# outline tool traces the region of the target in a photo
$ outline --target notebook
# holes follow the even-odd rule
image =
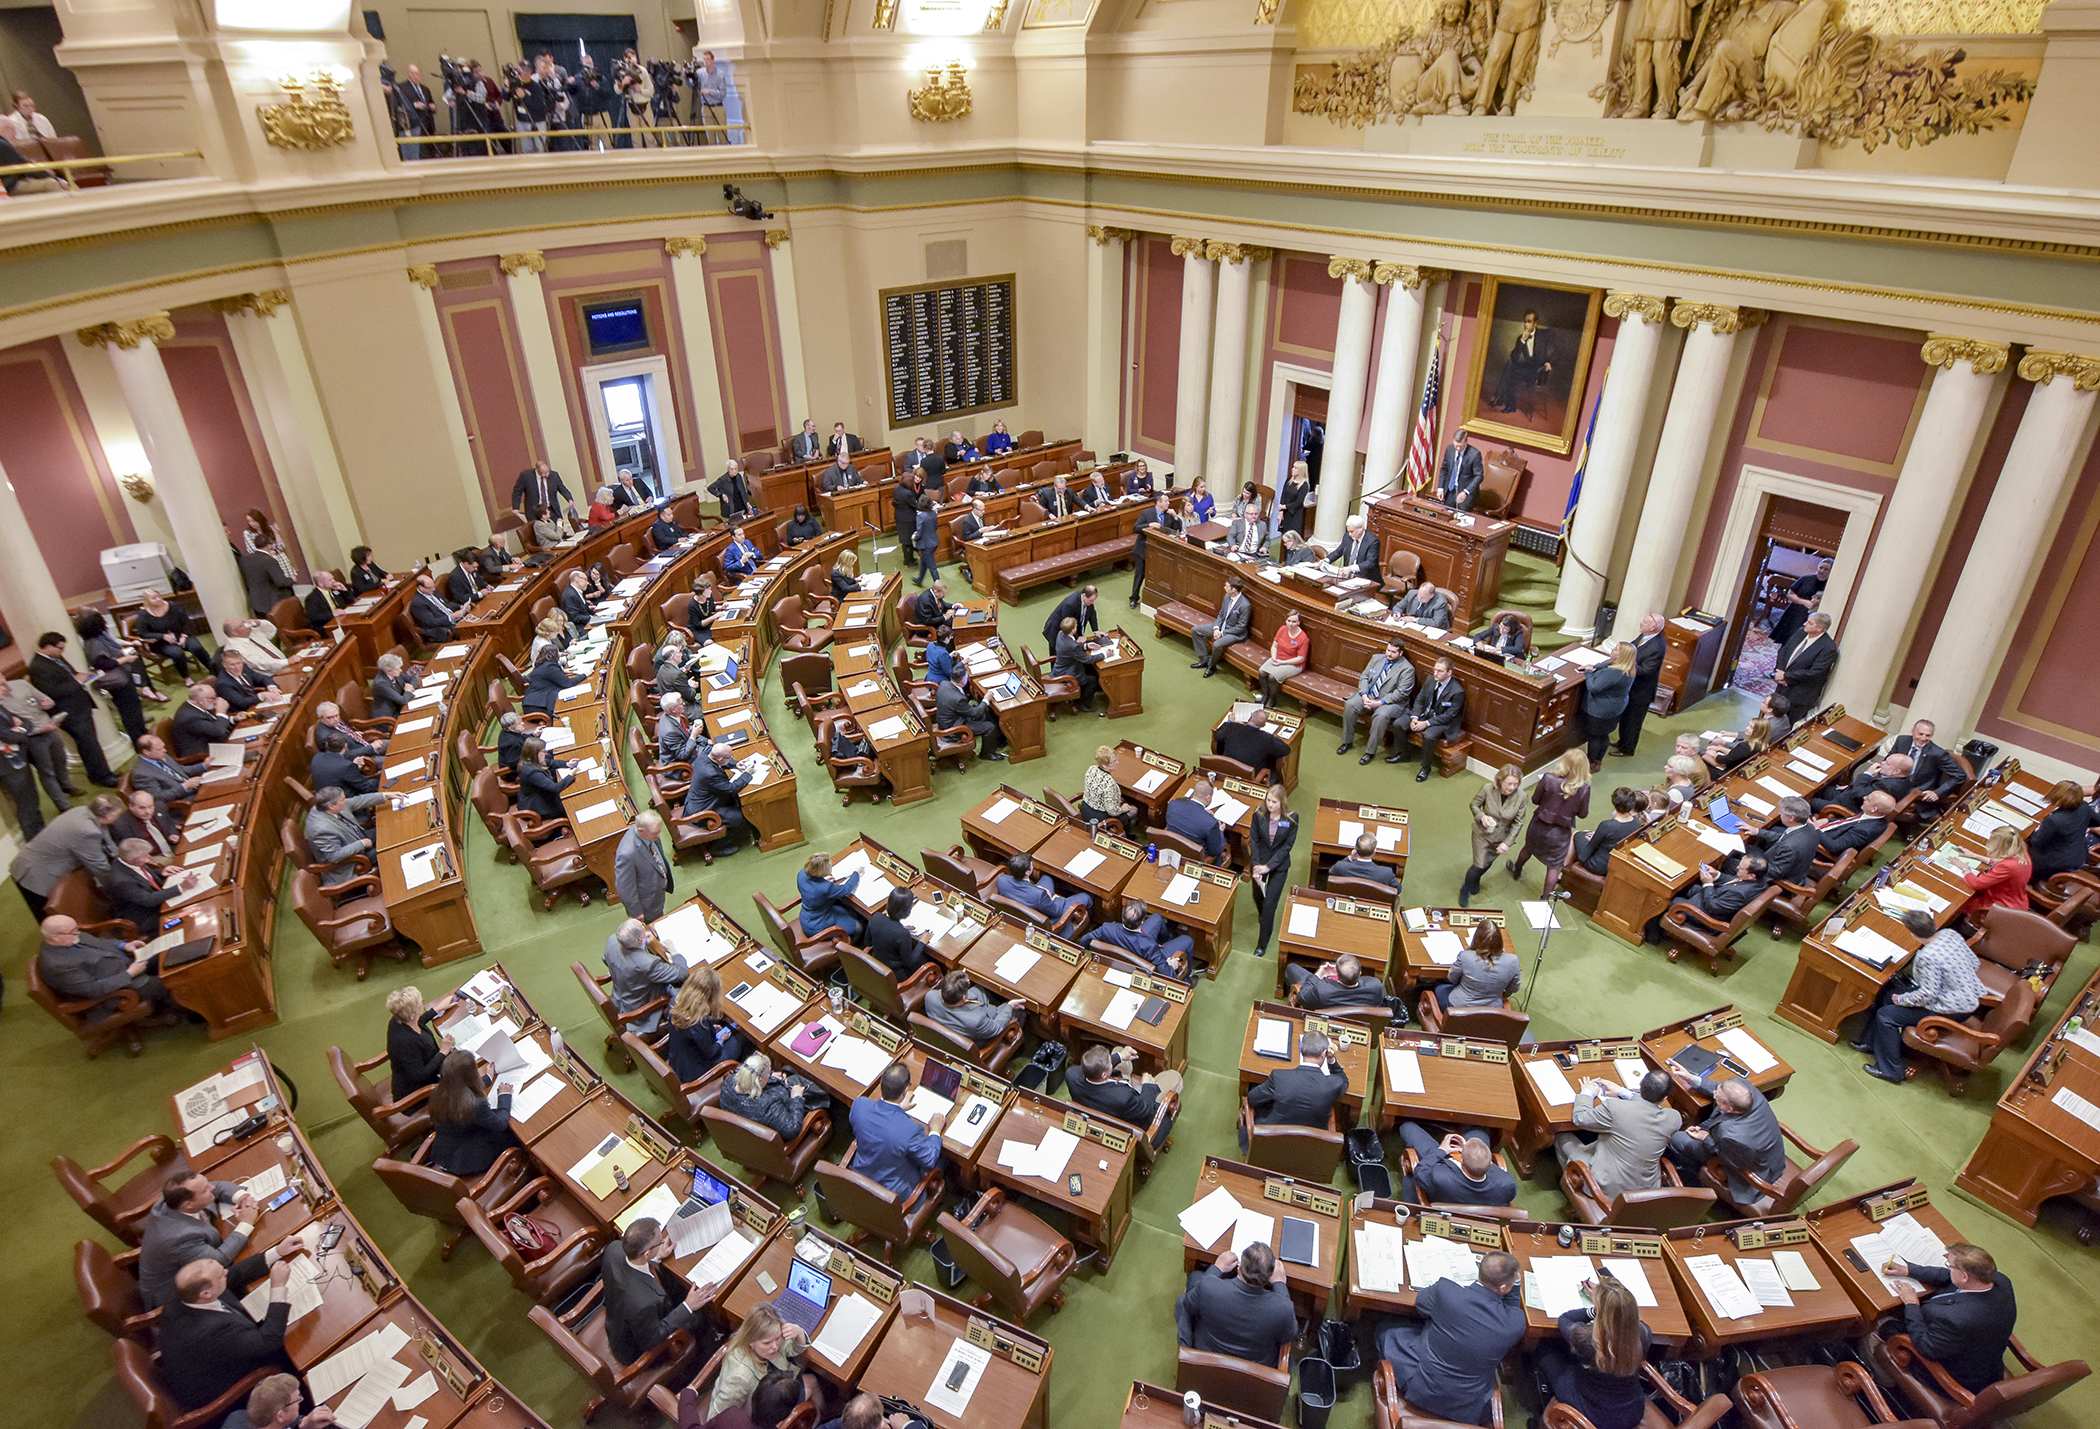
[[[1316,1267],[1318,1263],[1318,1248],[1317,1227],[1313,1221],[1286,1216],[1281,1218],[1280,1244],[1277,1250],[1278,1258],[1286,1262]]]
[[[1678,1050],[1669,1058],[1691,1075],[1702,1078],[1710,1077],[1720,1064],[1720,1056],[1707,1048],[1692,1044]]]

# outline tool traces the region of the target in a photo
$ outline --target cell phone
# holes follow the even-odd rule
[[[959,1389],[962,1384],[968,1377],[970,1367],[968,1361],[958,1360],[947,1377],[944,1385],[950,1390]]]
[[[1843,1252],[1844,1258],[1856,1269],[1862,1273],[1872,1273],[1870,1268],[1856,1248],[1848,1247]]]
[[[1077,1173],[1073,1173],[1068,1178],[1067,1185],[1069,1194],[1077,1198],[1082,1194],[1083,1184],[1081,1176]]]
[[[330,1224],[322,1233],[318,1242],[319,1248],[324,1253],[334,1248],[339,1242],[343,1236],[345,1227],[340,1221]]]
[[[981,1102],[972,1108],[966,1124],[974,1126],[983,1119],[987,1111],[987,1104]]]
[[[1721,1065],[1739,1077],[1747,1079],[1751,1076],[1749,1069],[1743,1064],[1728,1056],[1722,1056]]]
[[[298,1193],[295,1187],[287,1185],[278,1192],[266,1203],[261,1208],[262,1212],[266,1214],[287,1204],[297,1197]]]

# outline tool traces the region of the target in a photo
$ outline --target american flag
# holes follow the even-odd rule
[[[1443,335],[1439,331],[1434,348],[1423,400],[1413,432],[1408,459],[1407,488],[1411,493],[1420,494],[1433,486],[1434,476],[1436,411],[1440,394],[1442,342]]]

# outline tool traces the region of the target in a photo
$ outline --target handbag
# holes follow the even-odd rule
[[[504,1234],[518,1251],[522,1260],[530,1262],[549,1254],[560,1242],[559,1229],[553,1223],[516,1212],[504,1216],[501,1225]]]

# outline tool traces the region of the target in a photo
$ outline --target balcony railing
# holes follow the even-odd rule
[[[717,147],[750,143],[750,124],[665,124],[619,128],[600,127],[530,130],[455,131],[449,134],[396,136],[394,142],[406,158],[479,157],[569,153],[586,154],[634,152],[649,148],[692,147]],[[628,147],[600,146],[600,142],[624,135],[632,141]],[[522,143],[536,143],[536,149],[521,149]],[[430,154],[412,154],[411,150],[431,149]],[[552,148],[557,139],[570,147]],[[709,142],[708,135],[724,136],[718,141]]]

